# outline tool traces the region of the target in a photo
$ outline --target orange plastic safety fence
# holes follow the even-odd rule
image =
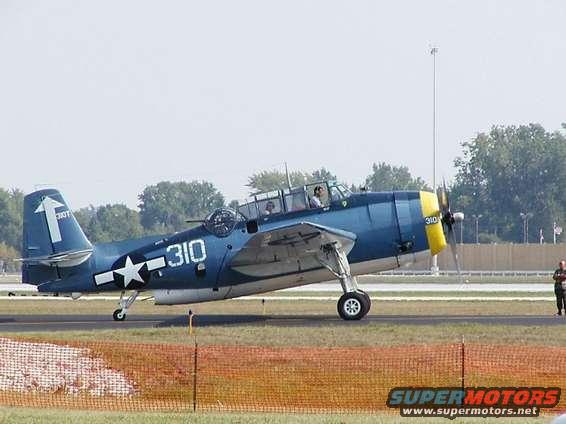
[[[198,349],[198,368],[197,403],[199,410],[279,411],[337,412],[350,411],[367,412],[384,409],[390,387],[415,385],[422,386],[447,386],[458,385],[460,362],[458,349],[451,345],[384,348],[308,348],[302,347],[286,348],[242,347],[210,346]]]
[[[566,387],[566,349],[549,347],[501,346],[474,344],[454,344],[355,348],[204,346],[102,342],[33,341],[15,338],[0,338],[0,405],[81,409],[137,411],[259,411],[304,412],[383,412],[387,410],[385,403],[390,388],[403,386],[460,387],[463,375],[465,386],[513,386]],[[566,402],[562,402],[556,409],[565,409]]]
[[[133,411],[170,410],[193,410],[193,379],[190,372],[194,367],[194,347],[179,345],[138,344],[99,342],[50,342],[0,338],[0,404],[14,406]]]

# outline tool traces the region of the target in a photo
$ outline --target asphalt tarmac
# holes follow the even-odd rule
[[[360,321],[343,321],[338,316],[330,315],[199,315],[194,318],[195,326],[202,327],[225,325],[247,325],[252,326],[265,325],[285,327],[291,326],[296,327],[330,326],[334,325],[347,326],[362,326],[375,323],[399,325],[420,325],[459,324],[473,323],[488,325],[549,326],[566,325],[566,317],[535,315],[415,315],[371,315]],[[129,315],[123,322],[115,322],[110,315],[72,315],[0,315],[0,333],[7,332],[34,332],[113,329],[180,327],[189,325],[187,316],[163,315]]]

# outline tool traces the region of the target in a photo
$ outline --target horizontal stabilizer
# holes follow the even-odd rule
[[[89,249],[77,250],[57,253],[50,255],[31,257],[18,259],[16,260],[27,264],[39,264],[49,266],[72,267],[80,264],[85,261],[91,256],[93,249]]]

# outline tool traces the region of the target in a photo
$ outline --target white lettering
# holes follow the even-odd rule
[[[175,244],[167,247],[166,252],[170,252],[176,249],[175,255],[174,258],[177,258],[177,261],[168,260],[168,265],[171,267],[175,267],[183,265],[184,261],[184,259],[182,253],[182,248],[181,244]]]
[[[206,251],[205,243],[202,239],[192,240],[193,241],[175,244],[168,246],[166,250],[168,253],[173,252],[173,257],[167,262],[170,267],[177,267],[186,264],[204,262],[207,256]]]
[[[204,241],[202,239],[198,239],[190,242],[189,243],[189,251],[192,262],[203,262],[206,258],[206,250]],[[200,255],[198,258],[195,254],[195,244],[199,244],[198,245],[197,251],[200,250]]]
[[[71,217],[71,213],[68,209],[67,211],[60,212],[55,215],[58,221],[59,220],[67,218],[69,218]]]

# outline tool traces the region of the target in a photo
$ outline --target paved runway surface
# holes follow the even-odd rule
[[[461,284],[457,282],[447,283],[429,283],[425,281],[410,283],[362,283],[359,285],[362,290],[373,293],[388,292],[496,292],[515,293],[520,292],[553,294],[553,284],[550,279],[548,284],[542,283],[469,283]],[[340,292],[341,288],[339,282],[332,282],[328,283],[321,283],[284,289],[279,292]],[[21,293],[37,293],[37,287],[29,284],[14,283],[0,284],[0,290],[4,292]],[[120,294],[115,292],[110,295],[116,296]]]
[[[195,317],[196,326],[203,327],[221,325],[269,325],[282,327],[287,326],[319,326],[340,325],[361,326],[376,323],[407,325],[430,325],[448,323],[473,323],[491,325],[550,326],[561,325],[566,326],[566,318],[553,316],[531,315],[488,315],[482,316],[448,315],[376,315],[367,317],[363,320],[346,322],[334,315],[280,315],[274,316],[264,315],[200,315]],[[16,316],[0,315],[0,332],[59,331],[134,328],[155,328],[177,326],[187,326],[187,317],[171,315],[140,315],[132,314],[122,322],[114,322],[111,316],[99,315],[20,315]]]

